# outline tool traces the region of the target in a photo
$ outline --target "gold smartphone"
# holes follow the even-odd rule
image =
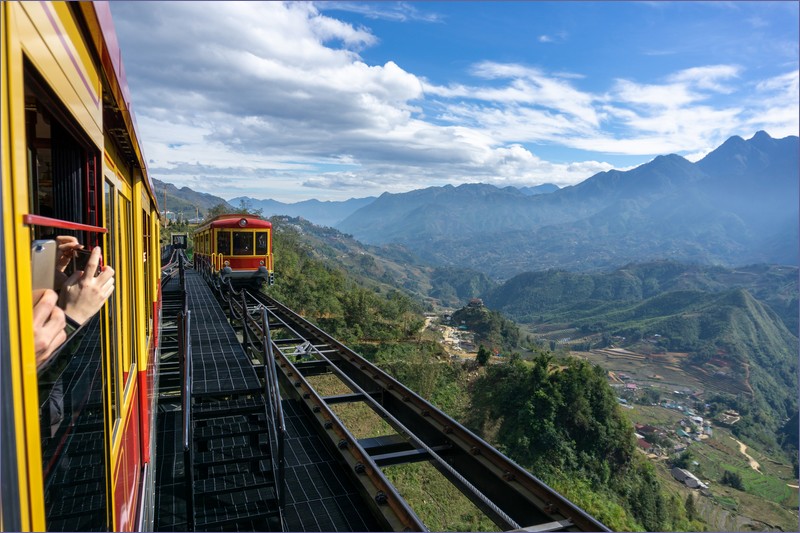
[[[53,289],[55,276],[56,264],[56,257],[57,245],[55,240],[34,240],[31,246],[31,258],[32,290],[43,289]]]

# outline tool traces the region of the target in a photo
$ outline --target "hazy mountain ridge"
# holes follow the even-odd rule
[[[440,305],[457,307],[463,305],[470,299],[494,286],[493,282],[486,276],[477,272],[454,268],[437,268],[423,263],[407,250],[395,247],[375,247],[363,244],[333,228],[320,226],[298,217],[275,216],[271,219],[277,231],[294,231],[309,255],[323,261],[332,268],[340,268],[346,271],[363,286],[385,291],[388,287],[406,290],[422,300],[433,300]]]
[[[207,211],[217,205],[222,204],[229,208],[233,208],[233,205],[229,203],[222,198],[211,194],[198,192],[186,187],[178,189],[175,185],[153,178],[152,180],[156,196],[160,209],[163,213],[165,209],[178,214],[182,213],[185,219],[194,218],[199,214],[200,218],[204,217]]]
[[[262,209],[264,217],[279,216],[302,217],[317,225],[334,227],[338,223],[359,209],[373,202],[376,197],[354,198],[343,201],[322,201],[314,199],[293,203],[286,203],[268,199],[257,199],[244,196],[232,199],[231,204],[238,205],[242,200],[255,209]]]
[[[665,258],[714,264],[738,265],[759,262],[797,264],[798,179],[798,137],[773,139],[761,131],[748,141],[735,136],[695,164],[677,155],[661,156],[630,171],[613,170],[597,174],[581,183],[542,195],[531,196],[487,185],[438,186],[402,194],[385,194],[338,224],[337,228],[371,244],[401,243],[417,251],[421,257],[439,264],[471,268],[504,278],[520,272],[554,267],[583,270],[615,267],[630,262]]]

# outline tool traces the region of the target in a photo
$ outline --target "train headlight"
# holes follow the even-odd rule
[[[243,218],[239,220],[238,225],[241,227],[245,227],[247,224],[247,220],[244,218]]]
[[[225,260],[224,263],[223,263],[225,267],[229,267],[230,266],[230,262],[227,260]]]
[[[259,265],[261,266],[265,266],[265,262],[262,258],[262,260],[260,260]]]

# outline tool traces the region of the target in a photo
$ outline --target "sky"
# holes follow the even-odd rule
[[[673,152],[695,162],[735,134],[747,139],[761,129],[778,139],[800,131],[798,2],[261,2],[115,2],[110,3],[132,98],[139,133],[151,177],[229,199],[242,196],[292,203],[313,198],[337,201],[449,184],[488,183],[498,186],[572,185],[610,168],[628,169]]]

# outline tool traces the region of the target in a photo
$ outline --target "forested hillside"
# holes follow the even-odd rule
[[[155,193],[162,213],[167,210],[177,214],[179,219],[183,220],[192,219],[198,216],[202,218],[215,206],[221,205],[229,210],[233,210],[233,206],[220,197],[205,193],[199,193],[187,187],[178,188],[170,183],[160,181],[154,178],[153,183]]]
[[[274,240],[277,278],[275,285],[267,289],[274,296],[317,323],[340,340],[402,380],[408,386],[477,432],[605,523],[617,530],[698,530],[703,524],[689,520],[683,500],[665,493],[651,466],[634,451],[633,428],[621,411],[601,369],[571,358],[557,360],[543,351],[531,361],[509,356],[507,363],[484,367],[448,361],[432,331],[423,331],[422,305],[403,291],[365,275],[357,278],[347,273],[337,255],[310,249],[302,228],[285,223],[276,227]],[[410,477],[418,486],[414,492],[426,523],[446,523],[451,530],[471,530],[478,527],[472,518],[462,516],[459,509],[448,510],[452,515],[442,522],[443,505],[429,495],[439,493],[434,480]],[[498,325],[497,331],[506,331],[512,323],[485,309],[477,312],[495,317],[485,323]]]
[[[603,315],[603,306],[615,306],[620,303],[638,302],[671,291],[697,290],[710,293],[739,288],[745,289],[776,312],[789,330],[798,333],[798,268],[789,266],[759,265],[731,268],[661,260],[651,262],[630,264],[607,272],[579,273],[554,269],[520,274],[491,290],[481,293],[488,306],[505,313],[519,321],[530,322],[563,317],[568,319]]]
[[[536,475],[582,505],[590,513],[615,530],[633,531],[700,530],[703,524],[689,520],[683,500],[665,494],[652,465],[636,452],[633,427],[623,414],[602,370],[584,361],[572,358],[557,360],[543,352],[530,363],[514,360],[506,364],[490,366],[474,385],[469,422],[480,433],[489,434],[502,450]]]
[[[550,323],[561,323],[578,329],[588,340],[573,346],[577,349],[603,348],[614,339],[615,344],[646,353],[685,352],[690,356],[682,362],[683,369],[711,387],[712,382],[718,384],[730,405],[738,407],[745,416],[735,431],[772,449],[777,447],[778,432],[785,420],[797,413],[797,355],[798,351],[797,326],[798,271],[796,267],[756,266],[734,269],[690,265],[664,261],[624,267],[607,273],[584,274],[559,271],[546,271],[519,275],[484,295],[486,303],[518,320],[541,326]]]
[[[383,290],[390,288],[401,288],[417,296],[428,306],[460,307],[495,285],[486,275],[471,270],[452,267],[432,267],[424,263],[406,248],[397,246],[376,247],[363,244],[333,228],[319,226],[297,217],[278,216],[272,218],[277,232],[292,230],[298,248],[306,250],[310,256],[324,261],[345,271],[362,285]]]

